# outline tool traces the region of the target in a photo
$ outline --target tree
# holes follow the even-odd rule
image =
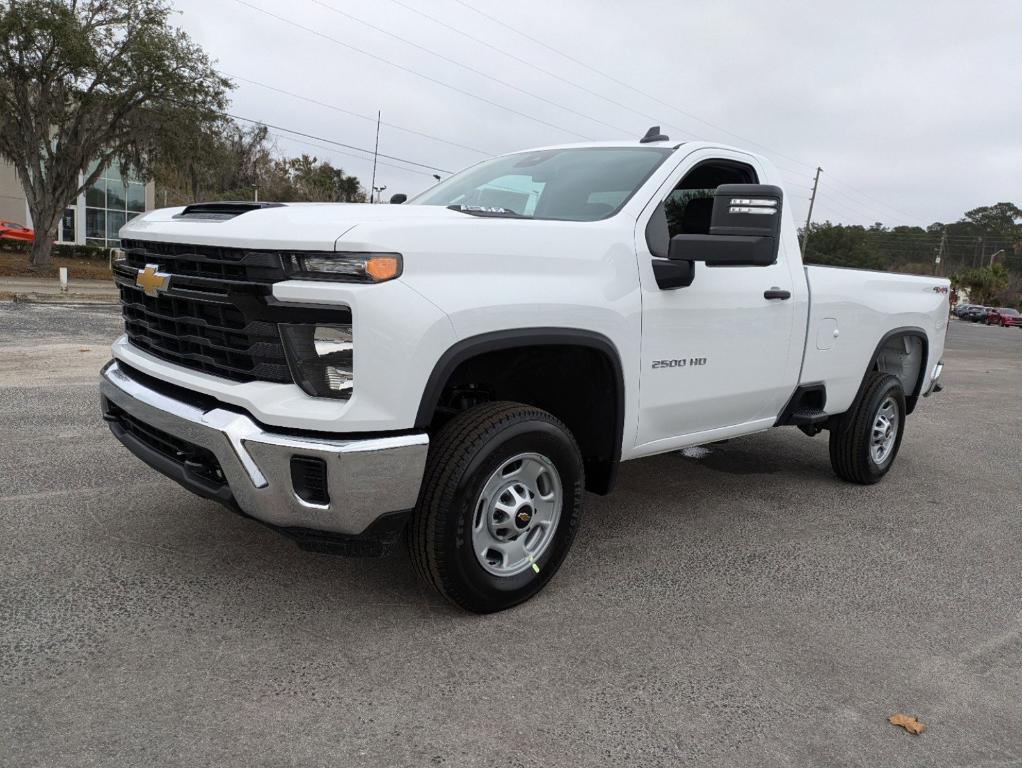
[[[155,172],[159,193],[163,193],[168,203],[177,205],[201,201],[251,199],[257,189],[261,199],[282,202],[365,202],[366,196],[357,177],[348,175],[341,169],[307,154],[294,158],[275,156],[276,149],[270,141],[266,127],[260,125],[244,128],[228,120],[224,125],[195,138],[190,149],[180,161],[160,165]]]
[[[179,137],[182,145],[166,160],[158,164],[154,171],[158,191],[163,192],[169,204],[176,205],[202,201],[250,199],[257,188],[264,197],[275,199],[288,184],[287,180],[272,155],[267,128],[261,124],[245,128],[229,120],[225,120]]]
[[[1003,293],[1009,288],[1010,279],[1007,271],[1001,264],[996,264],[991,267],[982,267],[970,269],[954,275],[951,279],[954,287],[967,289],[970,302],[986,305],[996,303],[1004,304],[1009,303]]]
[[[182,31],[167,24],[170,7],[166,0],[0,0],[0,155],[14,164],[25,192],[36,235],[30,256],[33,266],[48,266],[58,223],[67,204],[97,180],[105,167],[116,160],[124,171],[148,179],[155,164],[188,143],[184,137],[195,136],[196,127],[219,121],[231,83],[216,72],[206,54]]]
[[[835,225],[828,221],[811,225],[805,259],[807,263],[868,269],[884,269],[885,263],[879,251],[871,242],[871,235],[874,230],[868,230],[861,226]]]
[[[979,231],[989,233],[995,236],[1014,243],[1022,239],[1022,229],[1018,223],[1022,218],[1022,211],[1015,205],[1009,202],[1001,202],[994,205],[981,207],[966,212],[964,220],[974,224]]]
[[[357,177],[347,176],[342,169],[333,167],[328,161],[320,162],[314,157],[304,154],[286,161],[288,175],[294,189],[295,199],[306,201],[347,202],[364,202],[365,197]]]

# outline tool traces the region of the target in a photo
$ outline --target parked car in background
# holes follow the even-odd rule
[[[1005,327],[1017,326],[1022,328],[1022,315],[1017,309],[1002,307],[991,309],[986,316],[986,325],[999,325]]]
[[[0,220],[0,239],[16,240],[24,242],[32,242],[34,239],[34,231],[30,228],[24,226],[10,221]]]
[[[972,322],[980,322],[985,321],[987,314],[991,308],[984,306],[977,306],[965,313],[962,319]]]
[[[952,314],[956,317],[961,318],[970,310],[977,307],[979,305],[967,304],[959,304],[953,309]]]

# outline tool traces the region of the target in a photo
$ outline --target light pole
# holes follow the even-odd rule
[[[994,262],[994,258],[1000,254],[1005,252],[1005,249],[1000,249],[991,255],[989,265],[992,268]]]
[[[381,198],[382,192],[386,190],[388,186],[384,185],[385,186],[374,187],[372,188],[376,194],[376,202],[379,202]]]

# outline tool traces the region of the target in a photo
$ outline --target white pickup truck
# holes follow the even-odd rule
[[[214,203],[152,211],[125,226],[114,266],[126,327],[101,375],[102,409],[113,434],[141,459],[189,489],[290,535],[306,548],[372,555],[405,535],[417,571],[446,597],[469,611],[493,612],[526,600],[553,578],[581,524],[583,492],[609,493],[620,462],[792,424],[810,435],[829,429],[830,457],[837,476],[856,483],[875,483],[890,469],[917,400],[937,389],[949,307],[947,279],[802,266],[794,223],[776,170],[761,156],[715,143],[673,142],[653,128],[642,140],[558,146],[515,153],[480,162],[401,205]]]

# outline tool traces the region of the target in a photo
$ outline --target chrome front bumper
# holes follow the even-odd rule
[[[137,438],[121,436],[124,430],[113,431],[130,449],[153,466],[197,493],[227,502],[233,501],[245,514],[274,526],[359,535],[385,514],[413,509],[419,492],[428,448],[428,435],[418,434],[350,440],[288,435],[267,430],[242,413],[217,407],[205,408],[158,391],[130,375],[115,361],[102,370],[100,389],[102,397],[146,427],[210,452],[219,464],[224,480],[218,488],[206,478],[191,478],[186,464],[176,463],[165,446],[159,457],[153,448],[140,447]],[[319,458],[325,462],[329,500],[326,504],[309,503],[298,496],[292,484],[291,459],[295,456]],[[113,429],[117,418],[106,414]]]

